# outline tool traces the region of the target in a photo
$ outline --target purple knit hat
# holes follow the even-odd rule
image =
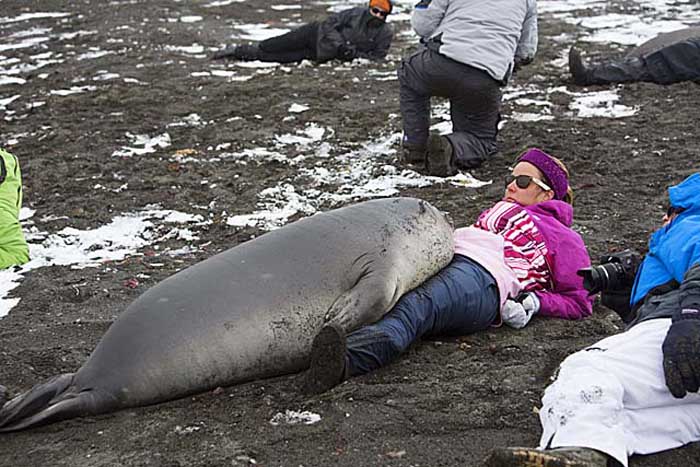
[[[530,148],[518,157],[517,162],[524,161],[536,166],[544,175],[548,184],[552,189],[557,200],[563,200],[567,194],[568,186],[568,181],[566,173],[552,158],[551,156],[539,149],[535,148]]]

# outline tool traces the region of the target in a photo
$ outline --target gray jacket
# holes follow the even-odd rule
[[[537,47],[537,13],[536,0],[423,0],[417,4],[411,19],[413,28],[420,37],[422,42],[439,42],[439,53],[459,62],[484,70],[497,80],[503,82],[509,78],[512,72],[514,61],[524,64],[529,63],[534,57]]]

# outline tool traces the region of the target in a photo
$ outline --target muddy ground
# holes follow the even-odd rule
[[[0,141],[20,158],[24,173],[26,206],[36,210],[32,221],[39,230],[51,233],[68,226],[89,230],[108,223],[115,215],[157,204],[163,208],[201,214],[213,221],[197,230],[196,253],[173,257],[160,252],[185,246],[186,240],[170,239],[125,260],[81,270],[59,265],[30,271],[13,294],[22,300],[0,323],[0,381],[16,394],[54,375],[79,369],[110,324],[135,297],[175,271],[262,233],[257,228],[228,226],[225,215],[255,212],[261,189],[293,176],[291,165],[273,162],[240,164],[227,159],[210,160],[220,144],[230,143],[229,152],[270,144],[278,134],[293,133],[310,121],[335,130],[328,140],[334,153],[349,152],[364,142],[400,131],[397,81],[374,79],[376,70],[388,76],[414,44],[410,35],[398,35],[389,62],[336,69],[339,65],[287,67],[242,82],[196,74],[230,66],[211,63],[206,56],[230,38],[232,22],[286,25],[291,11],[268,9],[277,2],[257,0],[210,8],[197,1],[30,2],[3,0],[0,16],[14,17],[31,12],[64,11],[71,16],[33,20],[31,26],[52,28],[52,39],[30,47],[5,50],[3,56],[20,58],[51,51],[63,60],[22,75],[27,83],[0,87],[4,97],[19,93],[24,97],[1,110]],[[617,315],[598,305],[592,318],[576,323],[536,318],[524,331],[499,329],[460,339],[419,343],[394,365],[348,382],[319,397],[300,395],[295,375],[251,383],[154,406],[73,420],[0,437],[0,466],[158,466],[303,465],[476,466],[493,446],[536,444],[540,430],[535,409],[553,371],[564,356],[620,329]],[[592,257],[627,246],[642,249],[661,217],[665,187],[697,169],[697,122],[700,117],[700,97],[696,83],[665,86],[634,84],[619,87],[620,103],[640,109],[630,118],[578,118],[568,111],[569,98],[562,94],[552,102],[553,120],[541,122],[508,121],[500,135],[500,153],[472,175],[496,183],[476,189],[441,184],[401,190],[401,195],[421,197],[450,213],[457,226],[467,222],[502,193],[501,177],[514,155],[527,146],[539,146],[562,158],[573,172],[573,186],[577,194],[575,226],[589,246]],[[515,77],[511,85],[571,86],[565,74],[550,64],[570,43],[551,39],[564,33],[576,38],[575,27],[542,16],[538,60]],[[113,157],[120,145],[130,145],[125,133],[156,135],[168,129],[172,146],[141,156]],[[700,466],[700,444],[631,461],[631,466]],[[284,410],[310,411],[322,417],[313,425],[272,425],[269,420]],[[296,23],[315,19],[326,8],[314,2],[294,11]],[[96,84],[97,90],[65,96],[49,94],[49,90]],[[0,24],[4,37],[30,27],[25,21]],[[195,112],[208,124],[166,127]],[[204,45],[204,52],[187,54],[164,46]],[[291,104],[304,103],[311,109],[286,120]],[[92,48],[114,52],[94,59],[77,60]],[[587,48],[589,58],[613,50],[601,44]],[[172,155],[184,149],[200,163],[185,163]],[[123,79],[93,81],[103,70],[119,74]],[[75,37],[58,35],[78,31],[96,31]],[[406,21],[394,24],[398,32],[409,29]],[[178,19],[189,15],[203,18],[192,23]],[[134,277],[141,277],[135,289],[125,285]],[[508,119],[513,104],[506,103],[503,114]],[[28,111],[27,102],[46,102]],[[398,165],[394,153],[384,163]],[[292,157],[296,146],[283,148]]]

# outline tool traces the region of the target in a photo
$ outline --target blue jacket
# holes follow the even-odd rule
[[[695,173],[677,185],[670,187],[668,191],[671,206],[685,208],[671,223],[664,226],[651,235],[649,246],[649,251],[641,265],[636,277],[630,301],[632,306],[644,298],[650,290],[673,279],[679,283],[683,281],[685,273],[694,265],[700,262],[700,173]]]

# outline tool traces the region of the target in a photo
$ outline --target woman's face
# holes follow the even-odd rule
[[[550,200],[554,198],[554,192],[551,190],[545,190],[535,182],[531,181],[526,188],[520,188],[515,180],[507,184],[503,201],[515,202],[523,206],[529,206],[541,202]],[[530,163],[521,161],[512,169],[512,176],[517,177],[523,175],[531,177],[545,184],[544,177],[540,170]]]

